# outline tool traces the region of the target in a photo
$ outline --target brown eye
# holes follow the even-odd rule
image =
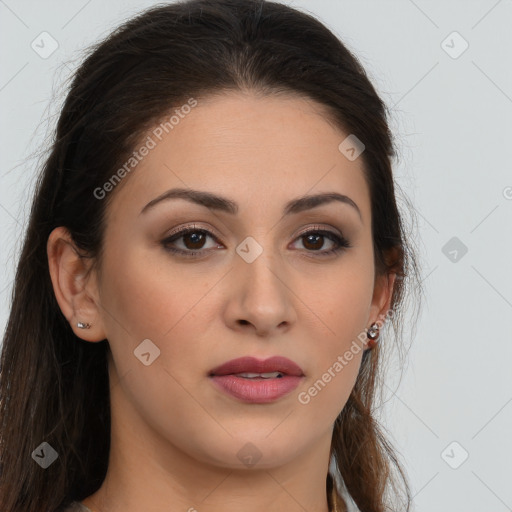
[[[318,252],[320,256],[327,256],[341,251],[352,246],[347,239],[331,231],[315,229],[301,234],[298,239],[303,240],[303,245],[307,250],[307,252]],[[326,238],[335,244],[333,248],[326,250],[321,250],[325,242]]]
[[[320,234],[308,234],[306,235],[302,235],[303,243],[304,246],[308,249],[321,249],[324,243],[324,235]]]
[[[204,243],[206,237],[204,232],[195,231],[191,231],[182,236],[185,245],[188,249],[195,250],[203,248]]]
[[[188,256],[195,256],[206,252],[206,250],[203,251],[207,237],[216,240],[213,234],[206,230],[194,228],[186,228],[179,231],[162,241],[162,244],[167,251]],[[172,247],[181,239],[184,249]]]

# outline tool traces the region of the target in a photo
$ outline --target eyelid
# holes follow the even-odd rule
[[[314,224],[313,226],[309,226],[300,231],[299,233],[294,236],[294,239],[312,231],[325,231],[334,232],[333,230],[335,230],[335,235],[336,234],[341,237],[345,237],[345,235],[338,229],[330,225],[324,224]]]
[[[166,238],[169,238],[176,234],[181,233],[184,231],[192,230],[203,231],[201,230],[208,231],[217,238],[223,237],[217,233],[217,231],[210,226],[206,227],[207,226],[202,226],[195,222],[191,223],[193,224],[188,224],[180,225],[174,228],[163,236]]]

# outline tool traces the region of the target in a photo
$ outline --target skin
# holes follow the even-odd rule
[[[56,228],[47,240],[50,270],[57,301],[77,336],[88,342],[108,342],[112,353],[109,361],[112,413],[112,442],[107,476],[101,488],[82,502],[96,512],[126,512],[174,510],[206,512],[259,511],[328,511],[325,489],[333,424],[353,389],[365,347],[307,404],[299,403],[298,394],[307,390],[347,351],[358,335],[388,311],[395,274],[376,277],[373,260],[369,190],[364,178],[361,157],[351,162],[337,148],[347,135],[326,121],[320,104],[296,96],[262,97],[250,92],[231,92],[199,100],[198,105],[167,134],[115,191],[107,212],[104,255],[99,268],[87,273],[89,260],[79,260],[65,228]],[[211,369],[229,360],[247,355],[263,358],[280,354],[298,363],[305,375],[302,384],[288,395],[270,404],[247,404],[217,390],[207,376]],[[173,187],[188,187],[226,196],[240,205],[237,215],[216,211],[180,199],[162,202],[143,214],[139,214],[146,203]],[[350,205],[334,202],[287,217],[282,217],[283,204],[296,197],[322,192],[337,192],[348,196],[359,206],[361,217]],[[172,255],[161,244],[172,228],[193,225],[214,233],[201,244],[182,237],[174,242],[174,248],[204,251],[200,258]],[[343,235],[352,246],[325,258],[319,254],[336,246],[327,236],[311,242],[299,233],[315,229],[315,225]],[[150,339],[160,350],[160,356],[146,367],[133,353],[143,339]],[[248,235],[254,238],[264,251],[250,264],[234,250]],[[263,456],[253,467],[244,466],[236,453],[250,441]],[[77,321],[90,322],[90,330],[76,328]]]

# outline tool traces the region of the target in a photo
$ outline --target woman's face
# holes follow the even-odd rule
[[[113,193],[107,212],[104,253],[95,288],[100,323],[111,349],[113,429],[127,425],[162,458],[175,451],[214,466],[235,467],[257,463],[261,468],[284,464],[318,446],[328,451],[334,421],[344,406],[354,385],[365,346],[358,337],[384,309],[385,291],[375,288],[369,191],[364,178],[362,158],[349,159],[338,148],[348,135],[325,121],[319,104],[294,97],[264,97],[232,93],[200,101],[169,130],[151,130],[141,143],[153,146]],[[213,378],[210,373],[225,362],[247,356],[262,360],[275,356],[287,357],[300,367],[302,376],[293,378],[288,374],[265,381],[242,377]],[[224,198],[228,203],[209,200],[209,207],[179,197],[147,204],[178,187]],[[313,202],[303,208],[286,206],[302,197],[325,193],[341,195],[351,199]],[[229,381],[240,394],[232,395],[218,384]],[[177,229],[192,228],[193,234],[173,236]],[[285,394],[272,396],[273,389]]]

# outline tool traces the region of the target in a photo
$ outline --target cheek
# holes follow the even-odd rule
[[[313,350],[316,358],[312,359],[313,367],[301,403],[310,403],[317,413],[334,419],[344,406],[356,381],[363,353],[369,312],[373,291],[373,268],[371,260],[349,262],[339,274],[339,278],[324,282],[324,290],[322,294],[317,290],[315,301],[311,303],[311,308],[321,320],[317,324],[319,337],[312,331],[308,337],[314,345]]]
[[[307,302],[308,306],[318,319],[318,324],[326,335],[321,344],[324,348],[323,352],[332,356],[333,351],[342,350],[354,340],[367,325],[373,293],[373,268],[370,260],[367,267],[364,262],[354,257],[340,265],[339,269],[321,277],[315,276],[314,292],[309,294]]]
[[[198,311],[198,302],[212,285],[209,280],[205,285],[205,276],[195,275],[191,270],[186,274],[166,265],[165,256],[148,261],[147,254],[126,251],[121,265],[113,253],[111,257],[105,257],[104,272],[106,277],[102,297],[104,303],[104,320],[116,374],[121,378],[120,388],[114,390],[118,403],[126,403],[123,407],[126,415],[133,408],[162,434],[187,438],[191,424],[204,425],[205,413],[199,403],[191,398],[197,374],[190,372],[190,368],[197,368],[198,348],[191,340],[199,340],[204,329],[204,321]],[[150,353],[148,365],[136,356],[146,352]],[[179,417],[188,418],[184,423],[171,421],[179,413]],[[144,340],[150,340],[151,344],[140,345]],[[146,347],[143,352],[139,347]],[[129,402],[123,402],[127,397]]]
[[[107,312],[106,321],[114,331],[119,329],[119,324],[122,323],[122,329],[136,339],[154,338],[159,341],[167,336],[178,323],[189,316],[189,312],[201,297],[207,293],[209,284],[203,275],[194,275],[193,270],[182,270],[168,259],[163,251],[131,250],[125,245],[125,250],[118,249],[106,257],[104,272],[106,283],[103,287],[102,301]]]
[[[206,316],[205,308],[208,301],[207,295],[216,280],[207,279],[203,273],[194,272],[191,265],[184,271],[168,260],[165,253],[130,250],[125,244],[122,261],[117,257],[121,250],[105,255],[104,273],[106,277],[102,297],[104,314],[103,318],[117,374],[121,376],[130,374],[130,382],[126,384],[131,390],[130,394],[137,394],[139,390],[152,390],[150,400],[147,395],[136,398],[141,407],[146,401],[148,408],[155,400],[164,403],[172,396],[178,398],[183,390],[180,384],[190,387],[191,368],[199,368],[198,361],[202,358],[198,352],[198,344],[190,342],[202,339],[211,314],[211,308]],[[148,351],[151,364],[147,366],[136,356]]]
[[[312,337],[315,347],[308,347],[311,355],[311,368],[308,377],[298,396],[298,402],[304,406],[306,415],[309,420],[321,418],[327,423],[332,423],[344,407],[357,379],[364,350],[364,343],[366,336],[364,330],[366,317],[364,305],[366,296],[360,297],[358,303],[352,295],[351,300],[345,301],[342,296],[337,302],[333,300],[333,307],[337,307],[337,314],[334,310],[327,320],[332,331],[329,336]]]

